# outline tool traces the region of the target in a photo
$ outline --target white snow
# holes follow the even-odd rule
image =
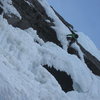
[[[45,44],[43,43],[45,42],[41,39],[39,37],[36,32],[36,30],[34,30],[31,28],[25,30],[28,34],[29,32],[29,35],[33,37],[33,40],[41,45]],[[34,33],[34,34],[33,35],[33,33]]]
[[[84,59],[84,55],[80,49],[80,47],[75,43],[73,43],[72,46],[76,51],[78,51],[80,58],[83,62],[85,62]]]
[[[34,7],[34,6],[31,1],[32,0],[27,1],[29,0],[24,0],[29,6]]]
[[[41,65],[41,60],[42,60],[39,52],[38,51],[38,46],[40,46],[36,43],[34,41],[33,37],[28,33],[17,28],[13,28],[12,26],[8,25],[7,21],[6,21],[0,16],[0,56],[0,83],[2,83],[0,86],[0,100],[41,100],[44,98],[45,98],[44,100],[47,100],[48,97],[52,98],[52,100],[56,100],[58,98],[65,97],[65,95],[63,91],[61,91],[61,89],[57,82],[51,74],[44,69]],[[55,97],[53,97],[53,96],[56,90],[57,92]],[[47,92],[43,95],[43,91]],[[33,34],[37,34],[35,32],[35,30]]]
[[[5,13],[6,13],[11,17],[10,13],[11,14],[14,14],[15,15],[21,19],[21,16],[20,15],[14,6],[13,7],[12,0],[1,0],[1,2],[3,5],[3,9]]]
[[[66,35],[68,34],[72,34],[71,33],[67,27],[62,23],[56,15],[54,11],[52,9],[48,4],[46,0],[38,0],[44,8],[48,16],[54,20],[54,22],[55,26],[51,27],[54,29],[55,29],[55,30],[57,34],[58,39],[61,43],[64,49],[67,50],[67,47],[68,43],[66,39]]]
[[[53,44],[48,42],[49,43],[47,43],[42,46],[46,48],[43,49],[42,47],[41,53],[43,57],[42,60],[43,58],[43,62],[41,63],[46,64],[50,65],[48,66],[53,66],[58,70],[64,71],[68,73],[70,75],[71,75],[72,78],[75,83],[77,83],[82,90],[83,91],[88,91],[88,87],[92,86],[91,85],[92,80],[91,76],[91,72],[88,70],[87,66],[83,63],[81,63],[83,62],[76,57],[76,56],[68,54],[66,51]],[[86,82],[85,83],[84,80],[87,80],[88,83],[88,86]],[[85,74],[85,75],[82,74],[86,73]],[[81,74],[83,75],[80,75]]]
[[[81,32],[77,32],[78,35],[79,33],[79,37],[78,42],[88,51],[93,55],[100,61],[100,52],[90,38],[83,33]]]
[[[88,68],[83,59],[83,55],[79,47],[75,44],[73,44],[73,47],[78,50],[79,54],[80,54],[81,60],[75,55],[68,54],[66,51],[67,47],[67,40],[65,39],[66,35],[67,34],[71,32],[62,24],[62,23],[54,13],[50,7],[45,0],[39,0],[46,10],[52,12],[50,13],[50,17],[54,18],[54,23],[56,24],[55,28],[58,36],[58,39],[62,42],[63,48],[63,49],[51,42],[46,42],[46,43],[37,35],[37,31],[31,28],[24,30],[18,29],[20,28],[15,28],[7,23],[7,22],[0,14],[0,100],[85,100],[100,100],[100,77],[95,76]],[[74,91],[67,92],[67,93],[63,92],[60,86],[56,80],[46,69],[42,67],[43,65],[47,65],[50,67],[54,66],[53,67],[57,70],[63,71],[70,75],[73,81],[73,85]],[[79,36],[80,36],[78,41],[84,46],[86,50],[87,50],[97,57],[99,60],[99,55],[95,46],[90,39],[88,39],[85,35],[80,33]],[[91,50],[87,46],[86,44],[89,40],[88,44],[93,49]],[[48,13],[49,16],[49,12]]]

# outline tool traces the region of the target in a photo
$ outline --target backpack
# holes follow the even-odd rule
[[[78,34],[75,34],[75,38],[77,39],[79,37]]]

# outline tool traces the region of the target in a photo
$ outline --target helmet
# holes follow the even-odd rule
[[[79,37],[76,33],[75,36],[75,38],[78,38]]]

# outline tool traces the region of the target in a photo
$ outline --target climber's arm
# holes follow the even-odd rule
[[[67,36],[72,36],[72,34],[67,34]]]

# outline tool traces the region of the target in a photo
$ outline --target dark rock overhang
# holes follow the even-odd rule
[[[70,76],[65,72],[58,70],[57,71],[54,67],[50,67],[47,65],[42,66],[49,71],[55,78],[58,82],[64,92],[72,91],[73,89],[73,82]]]
[[[3,6],[1,2],[0,3],[0,13],[1,15],[3,11],[2,6]]]

